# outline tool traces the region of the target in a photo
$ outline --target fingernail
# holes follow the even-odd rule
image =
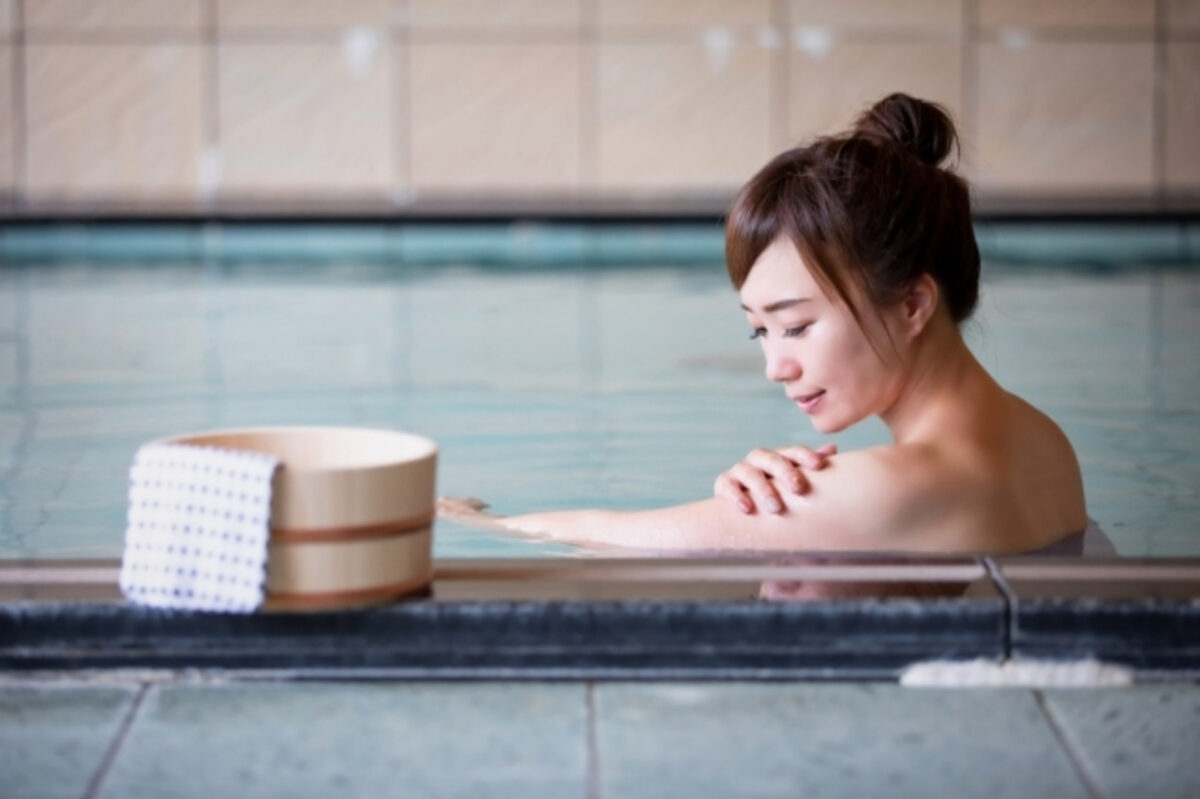
[[[752,509],[751,504],[747,501],[743,500],[738,502],[738,506],[740,510],[744,513],[750,513]]]
[[[799,494],[803,493],[804,487],[803,483],[798,480],[792,481],[792,488],[793,492]]]
[[[778,501],[771,499],[766,502],[767,506],[770,511],[774,513],[778,513],[781,509],[781,507]]]

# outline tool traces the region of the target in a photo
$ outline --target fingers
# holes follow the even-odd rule
[[[745,513],[753,513],[757,508],[772,513],[783,512],[784,505],[774,481],[784,481],[786,485],[794,487],[798,472],[795,465],[778,455],[764,450],[756,450],[717,478],[714,487],[714,494],[732,501]]]
[[[811,486],[803,473],[803,469],[820,470],[826,466],[829,457],[837,453],[837,445],[831,442],[814,449],[801,445],[786,447],[773,451],[759,448],[752,451],[740,462],[719,476],[714,483],[714,496],[732,502],[744,513],[754,513],[757,508],[772,513],[782,513],[785,507],[780,491],[788,491],[799,496],[808,492]]]
[[[757,451],[730,469],[728,473],[738,482],[749,495],[752,502],[759,508],[770,513],[781,513],[784,509],[784,503],[780,494],[780,490],[789,490],[795,493],[800,493],[806,484],[793,464],[780,457],[769,457]]]
[[[828,443],[814,450],[806,446],[798,445],[783,447],[776,451],[780,455],[805,468],[819,470],[825,467],[828,462],[828,458],[837,453],[837,446],[833,443]]]
[[[808,483],[797,463],[803,463],[800,457],[793,457],[780,451],[772,451],[759,448],[752,451],[743,459],[742,464],[748,464],[773,479],[774,483],[770,485],[772,495],[778,497],[776,489],[787,490],[797,494],[804,494],[808,489]],[[797,450],[808,450],[800,446]],[[747,487],[753,489],[753,485]]]
[[[715,480],[713,491],[715,497],[726,500],[734,504],[743,513],[750,514],[755,511],[755,505],[742,487],[727,473],[723,473]]]
[[[436,499],[436,511],[437,515],[450,518],[475,515],[479,514],[488,507],[487,503],[473,497],[455,497],[441,496]]]

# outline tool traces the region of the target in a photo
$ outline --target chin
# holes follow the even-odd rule
[[[810,422],[816,432],[826,435],[839,433],[863,420],[867,416],[854,416],[850,417],[840,416],[823,416],[819,414],[810,418]]]
[[[822,434],[827,435],[841,432],[853,424],[853,422],[835,421],[834,420],[828,421],[812,418],[810,421],[815,431]]]

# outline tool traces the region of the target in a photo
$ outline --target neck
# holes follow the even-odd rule
[[[896,399],[880,416],[897,444],[922,440],[938,433],[947,412],[982,400],[984,394],[998,390],[998,386],[974,357],[952,322],[945,317],[931,323],[907,354],[903,381]]]

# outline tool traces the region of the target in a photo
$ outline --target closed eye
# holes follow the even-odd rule
[[[753,329],[749,337],[752,341],[753,340],[759,339],[766,335],[766,329],[763,327],[759,327]]]
[[[803,335],[811,325],[811,323],[795,327],[789,328],[784,333],[785,337],[798,337]]]

